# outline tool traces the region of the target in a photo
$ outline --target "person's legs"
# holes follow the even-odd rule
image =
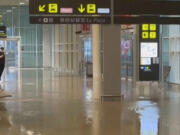
[[[0,64],[0,79],[1,81],[1,77],[4,70],[4,65]]]
[[[1,87],[2,84],[0,84],[0,98],[9,97],[13,96],[9,94],[2,88]],[[1,79],[5,66],[0,64],[0,79]]]

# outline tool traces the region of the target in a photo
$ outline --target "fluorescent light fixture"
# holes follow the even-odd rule
[[[18,7],[12,7],[12,9],[16,9]]]
[[[6,10],[7,13],[8,11],[8,13],[13,11],[11,10]]]
[[[23,2],[18,3],[21,5],[25,5],[25,3]]]

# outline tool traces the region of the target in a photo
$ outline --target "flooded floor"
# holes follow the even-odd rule
[[[6,76],[5,81],[1,84],[1,88],[12,95],[12,97],[4,98],[0,98],[0,135],[180,135],[180,87],[176,85],[169,85],[165,84],[163,88],[154,83],[150,84],[146,83],[137,83],[136,88],[132,88],[130,81],[128,87],[123,80],[122,83],[122,91],[124,95],[124,100],[111,102],[110,101],[101,103],[101,101],[93,99],[93,91],[92,80],[76,76],[72,77],[70,76],[66,77],[60,76],[48,70],[20,70],[12,68],[6,71]]]

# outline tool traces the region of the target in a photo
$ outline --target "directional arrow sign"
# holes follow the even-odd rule
[[[81,13],[83,13],[85,11],[85,7],[84,9],[83,4],[81,4],[79,9],[78,7],[78,11]]]
[[[39,12],[45,12],[45,9],[46,5],[39,5]]]

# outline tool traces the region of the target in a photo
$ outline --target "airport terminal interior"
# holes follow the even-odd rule
[[[130,24],[126,25],[92,24],[30,24],[29,15],[29,0],[0,0],[0,28],[6,26],[6,36],[0,38],[0,47],[5,47],[5,68],[0,83],[0,135],[180,135],[180,35],[180,25],[166,24]],[[150,31],[150,35],[148,40],[147,34],[146,31]]]

